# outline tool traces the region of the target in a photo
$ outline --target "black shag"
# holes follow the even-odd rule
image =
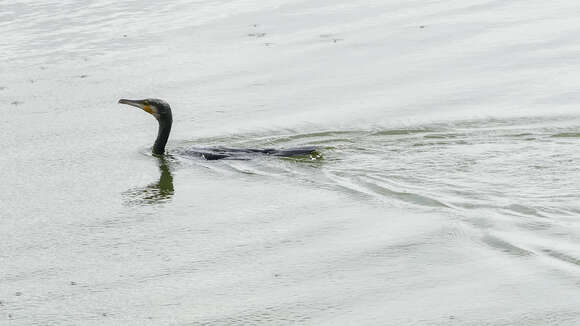
[[[122,99],[118,103],[125,104],[139,108],[152,115],[156,118],[159,124],[158,134],[152,149],[154,155],[161,156],[165,154],[165,149],[169,136],[173,122],[171,109],[168,103],[159,99],[132,100]],[[280,150],[274,149],[244,149],[222,148],[194,149],[185,151],[186,154],[198,156],[208,160],[213,160],[227,158],[237,158],[254,154],[260,154],[287,157],[295,156],[314,155],[316,154],[314,147],[302,147],[300,148],[284,149]]]

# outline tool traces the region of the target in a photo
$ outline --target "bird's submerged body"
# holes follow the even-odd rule
[[[290,157],[313,155],[318,155],[315,147],[304,147],[285,149],[274,149],[270,148],[262,149],[245,149],[235,148],[218,147],[214,148],[194,148],[183,150],[181,154],[194,157],[197,157],[208,160],[231,159],[248,159],[258,155],[267,156]],[[161,156],[165,154],[165,149],[169,136],[173,122],[171,109],[167,102],[157,99],[133,100],[122,99],[118,102],[140,108],[154,116],[159,123],[158,135],[152,150],[154,155]]]
[[[249,159],[256,156],[267,156],[290,157],[304,156],[316,154],[316,147],[304,147],[285,149],[274,149],[270,148],[262,149],[249,149],[233,148],[217,147],[215,148],[192,148],[184,150],[182,154],[193,157],[199,157],[208,160],[231,159]]]

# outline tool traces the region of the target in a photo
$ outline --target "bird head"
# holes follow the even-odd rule
[[[160,99],[151,99],[135,100],[121,99],[117,102],[121,104],[126,104],[132,106],[140,108],[146,112],[154,116],[157,120],[161,122],[165,120],[171,119],[171,109],[168,103]]]

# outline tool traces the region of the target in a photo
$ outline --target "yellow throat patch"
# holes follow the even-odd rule
[[[143,110],[151,114],[153,114],[153,110],[151,106],[147,105],[144,105],[143,108]]]

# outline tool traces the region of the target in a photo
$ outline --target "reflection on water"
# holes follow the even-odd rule
[[[162,157],[157,157],[160,171],[159,180],[144,187],[133,188],[126,191],[123,194],[125,204],[130,206],[139,205],[150,205],[168,202],[172,197],[174,193],[173,179],[167,160]]]
[[[179,150],[167,155],[163,157],[157,157],[160,171],[160,176],[158,181],[143,187],[132,188],[122,193],[124,204],[128,206],[136,206],[151,205],[169,202],[174,194],[173,177],[171,173],[170,166],[174,160],[180,158],[192,162],[206,162],[228,158],[224,161],[234,162],[235,161],[251,161],[245,169],[238,169],[233,165],[225,163],[222,168],[228,166],[235,171],[252,174],[252,170],[258,171],[260,167],[259,161],[264,164],[275,170],[276,164],[268,163],[258,158],[272,158],[279,162],[285,161],[292,162],[310,163],[314,161],[321,161],[323,158],[321,154],[313,149],[309,149],[308,154],[302,155],[294,155],[303,153],[304,148],[294,148],[276,151],[277,153],[288,154],[290,156],[272,155],[266,155],[258,150],[253,150],[259,152],[252,153],[252,150],[239,149],[205,148],[200,151],[196,150],[183,151]],[[284,170],[276,170],[276,174],[284,175]],[[207,157],[211,155],[211,159]]]

